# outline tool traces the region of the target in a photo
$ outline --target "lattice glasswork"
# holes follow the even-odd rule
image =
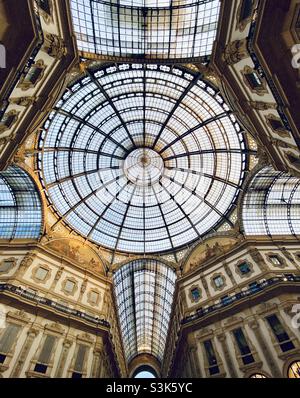
[[[130,262],[119,269],[114,275],[114,285],[123,340],[126,358],[128,362],[136,356],[143,353],[153,354],[160,362],[162,360],[166,343],[176,278],[175,272],[169,267],[162,263],[155,260],[147,259],[141,259]]]
[[[154,253],[171,251],[186,246],[225,222],[233,226],[229,216],[243,182],[247,160],[247,150],[243,132],[218,91],[202,80],[199,74],[194,74],[184,69],[166,66],[134,64],[122,64],[117,66],[111,65],[99,70],[88,70],[86,76],[69,87],[50,115],[40,136],[38,160],[41,178],[49,197],[60,218],[73,229],[97,244],[114,250],[137,253]]]
[[[272,167],[266,167],[257,173],[250,184],[243,201],[243,209],[242,214],[243,228],[246,235],[267,235],[271,236],[282,235],[300,235],[300,179],[282,172],[275,171]]]
[[[41,233],[42,223],[42,214],[40,197],[33,182],[26,172],[15,166],[10,166],[8,169],[0,173],[0,239],[38,239]]]
[[[129,57],[135,59],[153,59],[157,60],[196,59],[204,61],[212,52],[213,43],[215,39],[218,25],[220,5],[220,0],[138,0],[134,1],[128,0],[71,0],[71,8],[74,28],[77,39],[78,49],[87,57],[96,56]]]

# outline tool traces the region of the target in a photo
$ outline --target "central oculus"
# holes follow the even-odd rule
[[[123,165],[124,173],[129,181],[136,185],[141,186],[150,186],[158,182],[162,175],[164,170],[164,163],[162,157],[158,153],[153,150],[149,148],[138,148],[129,153],[125,160]]]

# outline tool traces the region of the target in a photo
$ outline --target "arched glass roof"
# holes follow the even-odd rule
[[[275,171],[270,165],[259,171],[255,176],[248,187],[247,192],[243,200],[242,215],[243,225],[243,229],[246,235],[270,235],[268,236],[289,235],[300,236],[300,179],[283,172]]]
[[[218,91],[202,80],[200,75],[176,67],[138,64],[108,65],[100,70],[88,70],[85,77],[69,87],[50,115],[40,136],[38,162],[41,176],[51,202],[62,220],[73,229],[92,241],[109,249],[137,253],[167,252],[189,244],[224,222],[232,225],[229,215],[243,181],[247,157],[247,150],[240,127]]]
[[[217,30],[219,16],[220,0],[102,0],[71,0],[71,7],[73,22],[78,48],[84,56],[89,57],[96,55],[101,56],[124,57],[161,60],[192,59],[205,60],[211,53]]]
[[[38,239],[41,233],[42,223],[42,214],[40,197],[32,180],[25,171],[15,166],[10,166],[8,169],[0,173],[0,239]]]
[[[175,272],[169,267],[162,263],[155,260],[147,259],[139,259],[131,262],[123,266],[115,273],[113,278],[120,323],[124,346],[125,356],[128,362],[138,355],[144,353],[152,354],[160,361],[162,361],[166,343],[175,286],[176,276]]]

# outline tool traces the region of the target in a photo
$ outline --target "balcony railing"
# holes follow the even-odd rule
[[[277,285],[281,283],[291,282],[294,283],[300,283],[300,276],[291,275],[287,276],[282,276],[275,277],[256,284],[250,287],[246,290],[227,297],[218,303],[208,307],[204,308],[198,309],[196,313],[187,317],[181,320],[181,324],[186,324],[193,321],[201,318],[213,312],[224,308],[245,298],[253,295],[266,289],[271,286]]]
[[[75,317],[92,323],[97,326],[102,326],[110,328],[109,322],[96,316],[89,315],[81,311],[70,308],[64,305],[54,301],[50,299],[39,296],[35,293],[30,292],[22,288],[9,284],[0,284],[0,292],[8,292],[25,298],[39,304],[50,307],[67,315],[71,315]]]

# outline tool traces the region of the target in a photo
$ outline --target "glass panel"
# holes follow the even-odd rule
[[[41,364],[37,363],[34,368],[35,373],[36,372],[45,374],[47,371],[48,366],[46,365]]]
[[[219,367],[217,363],[217,359],[215,353],[211,340],[208,340],[203,343],[205,350],[209,366],[209,369],[210,375],[218,374],[220,372]]]
[[[0,354],[0,364],[4,363],[7,356],[2,354]]]
[[[200,292],[198,288],[195,288],[191,290],[191,293],[194,300],[198,301],[200,298]]]
[[[282,264],[279,257],[276,255],[270,255],[269,257],[271,261],[274,265],[278,266],[282,265]]]
[[[242,360],[244,364],[249,364],[254,362],[254,359],[252,355],[251,356],[251,351],[244,334],[243,330],[240,328],[235,330],[234,329],[233,333],[242,356]]]
[[[218,288],[223,286],[224,282],[222,277],[220,276],[214,278],[214,282],[216,286],[217,288],[218,286]]]
[[[253,73],[245,74],[245,76],[248,82],[253,89],[263,86],[262,80],[261,82],[259,75],[255,72],[251,72]]]
[[[50,14],[50,7],[49,0],[37,0],[39,7],[43,9],[46,13]]]

